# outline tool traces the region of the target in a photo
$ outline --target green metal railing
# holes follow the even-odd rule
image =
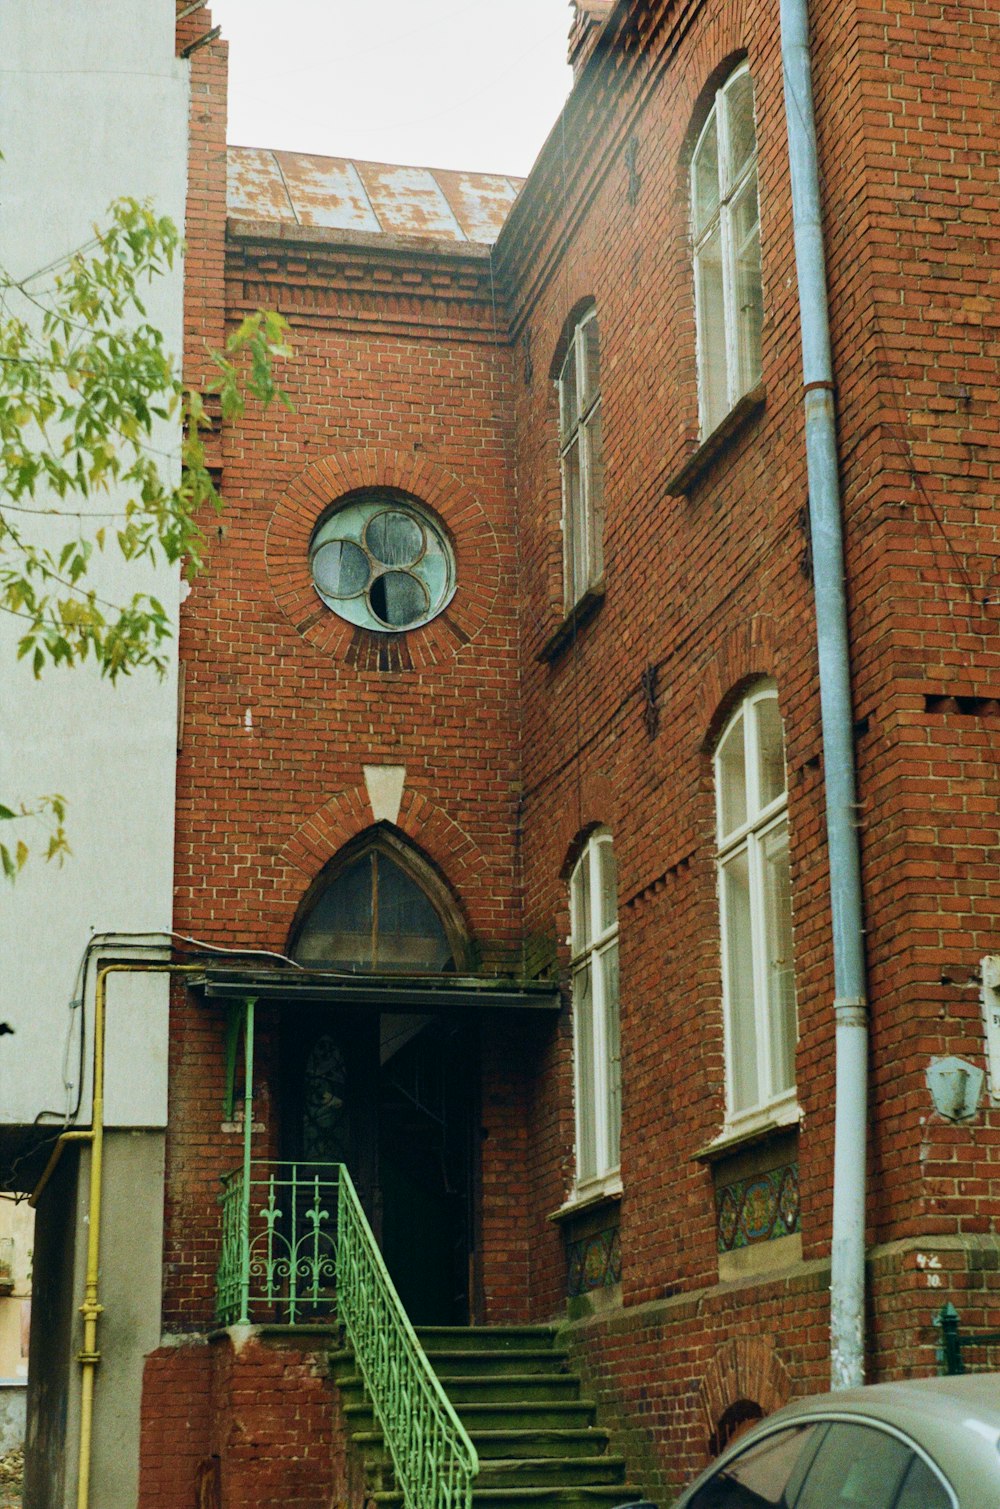
[[[983,1349],[1000,1346],[1000,1331],[991,1332],[977,1331],[961,1333],[958,1312],[950,1302],[946,1302],[933,1319],[934,1326],[940,1329],[941,1337],[937,1349],[938,1375],[959,1375],[967,1371],[962,1353],[964,1348]]]
[[[337,1164],[247,1162],[222,1180],[222,1249],[218,1268],[216,1314],[221,1325],[260,1322],[306,1324],[335,1316],[347,1334],[391,1456],[406,1509],[470,1509],[473,1483],[478,1471],[477,1453],[427,1359],[390,1278],[347,1169]]]
[[[256,1322],[300,1324],[332,1317],[335,1310],[336,1252],[336,1218],[339,1166],[315,1163],[253,1163],[238,1170],[222,1179],[222,1248],[217,1272],[216,1315],[221,1325]]]
[[[396,1469],[397,1479],[407,1509],[469,1509],[478,1463],[476,1452],[422,1349],[389,1276],[347,1170],[342,1168],[338,1214],[338,1315],[348,1335]]]

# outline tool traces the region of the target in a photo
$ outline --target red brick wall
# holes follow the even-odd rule
[[[763,0],[650,0],[615,18],[512,215],[493,259],[340,244],[322,232],[295,242],[234,235],[226,264],[228,320],[264,302],[291,318],[297,355],[286,377],[297,413],[254,416],[224,437],[226,515],[211,540],[210,570],[187,603],[181,644],[188,680],[178,815],[177,926],[218,944],[283,949],[298,904],[324,863],[369,822],[361,765],[405,763],[408,791],[399,825],[448,876],[488,968],[565,951],[567,859],[587,826],[608,824],[619,860],[624,1098],[623,1307],[579,1330],[587,1367],[636,1428],[654,1480],[673,1481],[704,1458],[709,1434],[698,1392],[721,1349],[748,1327],[769,1336],[794,1393],[825,1382],[827,1304],[819,1274],[829,1253],[833,1122],[833,988],[813,599],[803,518],[806,496],[798,325],[777,15]],[[813,9],[815,70],[844,496],[872,1030],[871,1242],[910,1244],[875,1256],[870,1314],[873,1375],[930,1370],[930,1314],[953,1290],[977,1317],[991,1315],[997,1245],[997,1113],[956,1128],[935,1115],[923,1079],[931,1058],[953,1052],[984,1062],[975,975],[980,955],[995,948],[998,728],[995,314],[987,289],[995,268],[996,20],[986,5],[920,8],[898,3]],[[804,1265],[786,1277],[719,1290],[711,1172],[691,1155],[721,1129],[724,1097],[711,746],[738,689],[763,673],[775,676],[785,719],[799,1022],[800,1158]],[[756,87],[763,259],[765,404],[683,498],[665,487],[697,439],[687,160],[713,84],[745,53]],[[546,1217],[563,1202],[572,1180],[571,1032],[567,1017],[532,1040],[484,1034],[482,1228],[486,1313],[494,1319],[560,1314],[566,1277],[562,1235]],[[456,540],[460,586],[453,620],[410,635],[388,657],[314,609],[302,563],[313,518],[348,483],[400,484],[438,508]],[[606,602],[555,664],[535,659],[561,615],[560,492],[552,364],[570,311],[593,296],[601,323],[606,469]],[[208,1301],[222,1047],[219,1023],[185,998],[175,1005],[168,1310],[174,1326]],[[641,675],[659,669],[658,731],[646,731]],[[637,196],[624,158],[634,139]]]
[[[211,1430],[212,1351],[207,1344],[195,1346],[163,1348],[147,1356],[143,1381],[139,1500],[144,1509],[190,1509],[195,1502],[194,1487],[200,1464],[210,1456]]]
[[[343,1431],[329,1376],[326,1340],[248,1337],[240,1344],[222,1337],[209,1344],[182,1345],[152,1353],[145,1366],[141,1455],[140,1504],[146,1509],[258,1509],[262,1505],[283,1502],[301,1509],[327,1509],[332,1502],[345,1500],[346,1461]]]

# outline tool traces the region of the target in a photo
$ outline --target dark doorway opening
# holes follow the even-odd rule
[[[424,1325],[453,1325],[469,1323],[474,1243],[473,1077],[469,1070],[478,1060],[469,1026],[438,1019],[426,1023],[384,1062],[381,1075],[379,1144],[383,1221],[383,1255],[411,1321]]]
[[[474,1282],[476,1161],[473,1129],[477,1124],[477,1036],[475,1023],[464,1019],[315,1008],[286,1010],[283,1017],[281,1111],[283,1159],[346,1163],[410,1321],[418,1325],[457,1325],[469,1323]]]

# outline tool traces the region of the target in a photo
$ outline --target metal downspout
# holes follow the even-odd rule
[[[867,1105],[867,1004],[865,990],[864,942],[844,554],[819,174],[809,52],[808,0],[780,0],[781,40],[802,345],[810,525],[813,557],[835,972],[836,1086],[831,1295],[831,1386],[837,1390],[864,1382],[865,1220]]]

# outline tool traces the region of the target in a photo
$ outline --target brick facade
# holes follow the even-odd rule
[[[223,245],[227,325],[262,304],[291,320],[296,356],[282,376],[296,409],[249,416],[220,437],[225,515],[209,524],[208,566],[184,608],[185,703],[178,777],[176,928],[216,946],[281,951],[323,865],[373,824],[363,766],[406,766],[397,830],[445,877],[485,974],[567,968],[567,875],[583,836],[598,823],[612,831],[619,870],[623,1101],[620,1287],[571,1323],[572,1342],[655,1498],[665,1499],[720,1441],[723,1416],[827,1385],[834,1072],[831,935],[795,275],[777,13],[761,0],[646,0],[614,7],[581,64],[573,94],[492,251],[261,224],[224,227],[220,43],[196,55],[189,258],[191,362],[203,336],[218,341]],[[872,1378],[934,1370],[932,1312],[951,1296],[971,1323],[998,1325],[998,1112],[953,1125],[935,1112],[923,1079],[931,1060],[952,1053],[984,1065],[978,961],[996,947],[998,600],[995,228],[996,18],[987,6],[885,3],[815,8],[813,48],[842,470],[871,1016],[869,1355]],[[780,1269],[721,1282],[714,1193],[726,1168],[694,1157],[724,1126],[724,1072],[712,761],[715,740],[741,692],[765,675],[776,681],[786,740],[802,1121],[790,1137],[799,1177],[802,1244]],[[484,1320],[544,1318],[565,1313],[567,1229],[553,1220],[573,1181],[572,1027],[567,1010],[551,1028],[484,1023],[479,1039],[478,1302]],[[689,212],[689,159],[713,89],[744,56],[755,87],[764,301],[762,400],[680,496],[670,484],[698,446],[698,416]],[[306,555],[315,520],[337,497],[368,486],[395,486],[437,513],[454,544],[459,589],[444,615],[402,636],[355,631],[319,604]],[[178,987],[174,999],[166,1323],[180,1332],[208,1326],[217,1241],[216,1180],[237,1161],[239,1136],[221,1131],[222,1016]],[[600,318],[605,466],[605,597],[557,654],[538,658],[563,619],[557,400],[553,383],[573,314],[592,299]],[[276,1022],[264,1016],[259,1063],[260,1148],[276,1146]],[[151,1358],[150,1381],[186,1363]]]

